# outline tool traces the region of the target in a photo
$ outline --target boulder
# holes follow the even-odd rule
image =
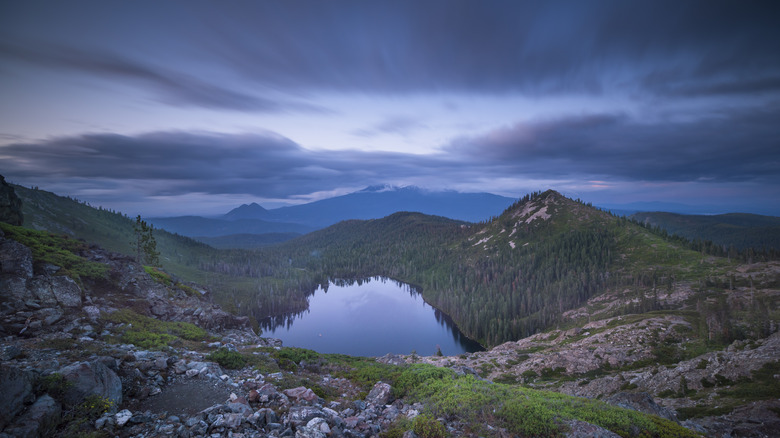
[[[44,307],[54,307],[58,304],[57,299],[52,290],[50,279],[50,277],[39,275],[27,282],[28,289],[25,293],[28,294],[29,298],[35,301]]]
[[[33,390],[33,386],[36,376],[33,372],[6,365],[0,365],[0,407],[0,430],[10,423],[17,414],[22,411],[25,404],[34,400]]]
[[[4,433],[15,437],[26,438],[35,438],[45,436],[49,436],[51,431],[57,426],[61,419],[61,405],[49,395],[43,395],[37,399],[33,405],[19,418],[10,426],[5,429]]]
[[[381,382],[377,382],[371,390],[366,398],[366,402],[372,404],[376,406],[380,406],[388,404],[392,400],[391,387],[389,384],[379,381]]]
[[[8,239],[0,238],[0,275],[5,275],[19,277],[27,279],[32,278],[33,274],[33,260],[31,250],[26,246],[16,241]]]
[[[82,293],[80,288],[74,280],[66,276],[56,276],[51,278],[51,290],[57,301],[62,307],[79,308],[82,306]]]
[[[72,406],[80,403],[87,397],[91,395],[99,395],[113,402],[115,407],[122,402],[122,384],[120,378],[108,367],[99,360],[88,362],[77,362],[63,368],[59,371],[64,377],[68,381],[72,383],[65,395],[65,401]]]

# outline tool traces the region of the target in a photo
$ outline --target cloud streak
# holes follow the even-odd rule
[[[615,182],[641,182],[664,183],[694,182],[703,184],[750,183],[780,184],[780,155],[775,126],[780,114],[775,106],[762,110],[734,112],[693,122],[643,124],[623,114],[604,114],[582,115],[535,122],[524,122],[477,136],[457,138],[445,146],[442,153],[425,155],[351,150],[339,151],[311,151],[278,134],[233,135],[209,133],[159,132],[135,136],[96,134],[54,139],[36,143],[19,143],[1,148],[0,165],[12,179],[33,181],[43,175],[53,178],[94,178],[97,182],[114,181],[118,187],[136,181],[154,181],[144,196],[174,196],[194,193],[248,195],[264,198],[294,198],[317,192],[389,182],[427,181],[433,186],[453,186],[484,181],[487,175],[496,180],[561,180],[606,181],[604,188]]]
[[[256,112],[305,111],[328,111],[322,107],[303,102],[286,101],[282,99],[272,99],[239,91],[199,79],[194,76],[162,68],[156,68],[121,55],[81,50],[62,46],[37,44],[23,47],[18,45],[0,44],[0,57],[5,57],[51,69],[67,69],[116,81],[125,82],[144,87],[166,104],[177,106],[189,106],[220,110]]]

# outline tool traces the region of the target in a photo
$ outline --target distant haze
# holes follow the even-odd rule
[[[307,203],[355,192],[372,185],[417,186],[433,190],[490,193],[511,198],[549,188],[596,205],[660,202],[692,206],[696,212],[743,212],[780,215],[780,4],[772,1],[512,1],[411,0],[364,2],[304,0],[292,2],[234,1],[227,2],[74,0],[65,2],[8,1],[0,3],[0,169],[9,182],[53,191],[135,216],[219,215],[253,201],[268,209]]]

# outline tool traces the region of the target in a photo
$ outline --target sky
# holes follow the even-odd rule
[[[769,1],[580,1],[298,1],[16,1],[0,0],[0,173],[13,183],[38,187],[133,215],[156,216],[223,213],[243,203],[256,202],[268,208],[308,202],[382,184],[468,192],[489,192],[512,197],[550,188],[597,205],[657,201],[706,206],[714,213],[736,211],[780,215],[780,3]]]

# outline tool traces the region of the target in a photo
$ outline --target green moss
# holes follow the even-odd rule
[[[84,278],[99,279],[106,277],[108,270],[106,265],[88,260],[78,254],[89,248],[85,243],[68,237],[47,232],[27,229],[0,222],[0,227],[6,236],[30,248],[33,257],[33,261],[36,266],[50,264],[61,267],[56,275],[66,275],[77,280]]]
[[[126,325],[119,335],[119,341],[123,343],[130,343],[145,349],[160,349],[177,344],[182,340],[195,341],[203,341],[211,338],[205,330],[190,323],[181,322],[161,321],[157,319],[141,315],[129,309],[121,309],[109,314],[103,314],[102,318],[108,322]]]

